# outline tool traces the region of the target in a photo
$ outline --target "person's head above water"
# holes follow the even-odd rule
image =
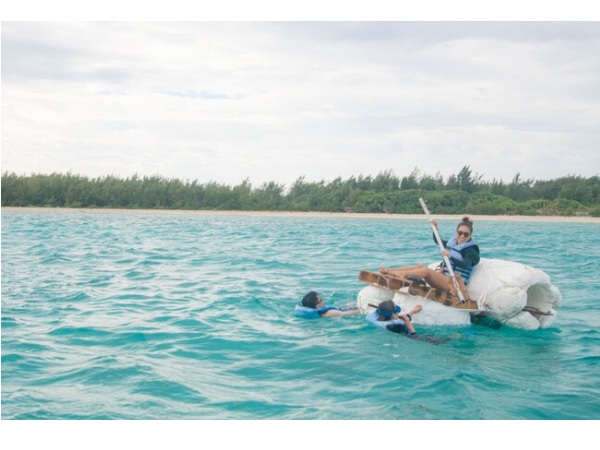
[[[302,300],[302,306],[315,309],[319,307],[319,305],[323,306],[324,303],[321,297],[318,293],[314,291],[311,291],[306,294]]]
[[[377,310],[378,320],[383,321],[393,320],[398,318],[396,314],[399,314],[401,310],[400,306],[396,305],[392,300],[388,300],[383,302],[378,305]]]

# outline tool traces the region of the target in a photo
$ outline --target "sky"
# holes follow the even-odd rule
[[[455,175],[466,165],[484,180],[512,180],[518,173],[522,179],[547,180],[569,175],[598,176],[600,161],[600,22],[368,21],[128,21],[51,20],[1,22],[2,171],[20,174],[66,172],[90,177],[147,175],[236,185],[248,180],[255,188],[270,181],[290,186],[300,177],[313,181],[374,175],[388,170],[402,178],[416,170],[422,175]]]

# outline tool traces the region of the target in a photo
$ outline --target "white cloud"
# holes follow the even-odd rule
[[[565,175],[597,176],[599,164],[600,91],[597,75],[600,71],[600,25],[596,23],[398,23],[167,22],[155,23],[127,22],[3,22],[2,27],[2,170],[20,173],[72,172],[87,175],[154,175],[237,184],[248,177],[255,186],[270,180],[289,185],[303,174],[308,181],[374,174],[390,169],[402,177],[418,166],[424,174],[455,174],[465,165],[488,178],[511,180],[518,171],[523,178],[550,179]]]

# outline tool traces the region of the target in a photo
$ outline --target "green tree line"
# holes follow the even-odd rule
[[[433,213],[442,214],[505,215],[588,215],[600,218],[600,177],[567,176],[548,181],[523,180],[518,172],[510,183],[499,180],[486,181],[466,165],[459,173],[445,178],[439,174],[433,175],[422,174],[417,167],[407,176],[399,177],[390,170],[383,171],[374,177],[362,175],[345,179],[339,177],[331,181],[310,182],[302,175],[290,187],[271,181],[254,188],[248,178],[238,185],[230,186],[212,181],[204,183],[154,176],[136,176],[125,178],[110,176],[94,178],[67,173],[20,175],[4,171],[1,181],[1,206],[32,206],[78,208],[177,209],[188,210],[299,211],[416,214],[423,213],[417,198],[424,197]]]

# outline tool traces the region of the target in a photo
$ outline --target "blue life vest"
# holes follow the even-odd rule
[[[376,320],[379,316],[376,310],[368,314],[365,318],[371,325],[375,325],[382,328],[392,331],[395,333],[407,334],[409,335],[411,334],[406,325],[402,319],[388,320]]]
[[[390,320],[384,321],[378,320],[379,315],[376,310],[366,315],[366,321],[374,325],[384,328],[388,329],[391,325],[392,327],[400,325],[406,328],[405,322],[401,319]],[[408,334],[408,330],[407,331]]]
[[[464,260],[461,251],[467,248],[477,246],[477,243],[471,240],[463,244],[458,244],[456,237],[454,237],[446,243],[445,247],[450,253],[450,258],[454,258],[458,260]],[[455,264],[454,261],[450,260],[453,269],[456,274],[456,272],[460,273],[465,285],[468,284],[471,274],[473,270],[474,266],[472,265],[468,268],[463,268]],[[448,270],[446,267],[445,262],[442,262],[440,266],[444,268],[444,273],[449,274]]]
[[[338,310],[338,308],[333,306],[326,306],[322,308],[316,309],[307,307],[300,305],[296,305],[294,310],[294,314],[299,317],[310,319],[316,318],[320,318],[325,312],[332,310]]]

